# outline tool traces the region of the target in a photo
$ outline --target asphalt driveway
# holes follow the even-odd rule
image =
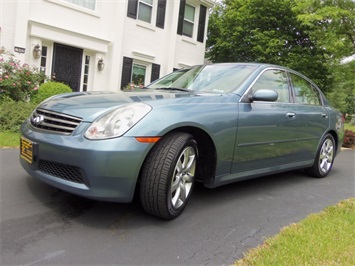
[[[308,177],[301,171],[275,175],[238,183],[211,190],[198,186],[184,213],[178,218],[169,222],[156,219],[145,214],[138,203],[124,204],[98,202],[78,197],[55,189],[31,177],[22,170],[18,158],[19,149],[0,149],[0,208],[1,265],[170,265],[229,265],[239,258],[250,248],[262,243],[265,238],[277,233],[282,227],[305,218],[308,214],[320,211],[325,207],[336,203],[341,200],[355,196],[354,151],[343,151],[337,159],[331,173],[325,179],[316,179]]]

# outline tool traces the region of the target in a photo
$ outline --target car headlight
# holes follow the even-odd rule
[[[140,120],[153,109],[149,105],[142,103],[134,103],[124,106],[120,107],[109,112],[104,115],[93,122],[89,128],[85,132],[84,136],[89,139],[104,139],[118,137],[124,134]]]

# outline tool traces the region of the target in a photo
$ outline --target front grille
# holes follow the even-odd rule
[[[84,172],[81,168],[74,166],[63,164],[48,161],[44,160],[40,160],[39,163],[39,171],[43,172],[45,173],[59,178],[65,180],[81,184],[84,184]]]
[[[47,131],[60,134],[70,135],[82,121],[82,118],[77,117],[68,115],[47,110],[43,109],[37,108],[32,114],[30,118],[31,125],[36,128]]]

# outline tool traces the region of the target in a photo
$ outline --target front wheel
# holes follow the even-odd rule
[[[308,173],[312,176],[320,178],[325,177],[330,171],[332,167],[335,155],[335,143],[334,139],[331,134],[327,134],[324,138],[321,145],[320,149],[318,150],[316,158],[314,163],[312,167],[308,169],[306,169]]]
[[[165,219],[173,219],[180,215],[185,207],[191,195],[194,183],[197,157],[197,144],[193,136],[187,133],[176,132],[166,136],[160,140],[148,155],[141,171],[140,184],[140,195],[141,203],[145,211],[155,216]]]

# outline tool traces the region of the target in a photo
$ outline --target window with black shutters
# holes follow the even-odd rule
[[[166,4],[166,0],[158,0],[157,16],[156,21],[156,26],[160,28],[164,29],[165,20]]]
[[[152,64],[151,78],[151,82],[155,81],[155,80],[159,79],[160,75],[160,65],[156,64]]]
[[[205,28],[206,20],[207,8],[205,6],[201,5],[200,8],[199,21],[198,26],[198,30],[197,41],[204,43],[204,38]]]
[[[156,1],[150,0],[128,0],[128,3],[127,16],[131,18],[146,22],[146,23],[153,24],[154,22],[154,18],[157,18],[156,19],[155,23],[157,28],[158,27],[164,29],[166,8],[167,0],[160,0]],[[156,9],[156,16],[152,14],[154,13]],[[156,7],[153,5],[157,5]]]
[[[131,80],[132,70],[133,60],[132,58],[124,57],[123,60],[122,72],[121,85],[121,89],[122,89],[129,84],[130,84]]]
[[[158,64],[150,63],[142,61],[127,57],[124,57],[123,60],[122,72],[121,85],[121,89],[127,88],[128,85],[131,89],[143,87],[145,85],[152,82],[160,77],[160,65]],[[149,78],[149,73],[150,75],[150,81]]]
[[[180,0],[179,16],[177,34],[182,35],[193,38],[196,38],[198,41],[203,43],[205,40],[205,29],[206,25],[207,7],[203,6],[204,5],[197,6],[185,0]],[[198,18],[198,25],[197,22],[197,16]],[[197,36],[196,33],[194,33],[197,32]]]
[[[195,15],[195,7],[192,6],[188,4],[185,5],[184,15],[184,19],[183,23],[182,34],[186,36],[191,37],[193,36],[194,25]]]
[[[153,6],[153,0],[138,0],[138,19],[144,21],[148,23],[151,23]]]

